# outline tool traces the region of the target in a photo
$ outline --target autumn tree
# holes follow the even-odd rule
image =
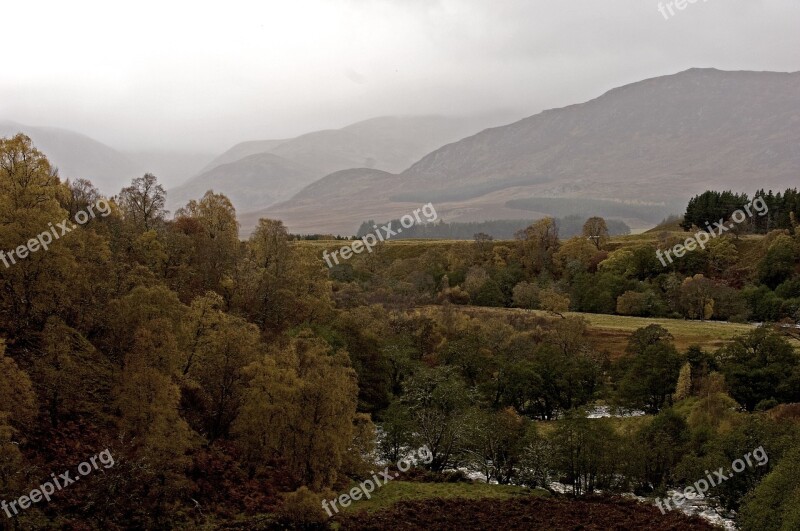
[[[513,306],[518,308],[531,309],[536,309],[539,304],[539,295],[540,291],[537,285],[523,281],[516,285],[513,290]]]
[[[241,309],[249,319],[265,331],[278,332],[293,324],[307,323],[330,313],[331,299],[324,262],[311,250],[291,247],[285,227],[281,221],[262,219],[246,244],[246,256],[238,268],[233,306]]]
[[[0,422],[7,422],[17,428],[30,427],[38,412],[37,400],[31,380],[27,373],[19,368],[15,361],[6,355],[5,342],[0,338],[0,380],[2,384],[0,388]]]
[[[537,274],[544,270],[553,271],[553,258],[559,247],[558,227],[555,219],[548,217],[536,222],[517,234],[517,238],[520,242],[520,247],[524,265],[530,269],[533,274]]]
[[[582,230],[583,237],[588,240],[599,250],[603,248],[609,241],[609,233],[607,225],[605,221],[602,217],[590,217],[584,224]]]
[[[561,293],[553,288],[547,288],[539,291],[539,300],[541,309],[559,316],[563,318],[563,314],[569,310],[570,301],[569,296]]]
[[[194,398],[200,398],[205,433],[212,442],[219,437],[227,435],[230,426],[238,414],[245,388],[244,368],[256,359],[261,349],[260,335],[257,327],[241,319],[221,312],[216,318],[208,317],[216,321],[212,326],[202,331],[194,350],[191,361],[187,359],[183,364],[186,377],[200,385]]]
[[[50,317],[42,333],[39,355],[35,357],[32,371],[41,397],[48,413],[50,422],[53,427],[57,427],[64,418],[80,414],[98,415],[102,405],[108,401],[111,391],[110,387],[113,368],[111,364],[84,336],[57,317]]]
[[[591,241],[583,237],[575,237],[564,242],[554,256],[554,260],[559,269],[562,273],[569,274],[574,270],[581,271],[588,271],[593,257],[597,254],[597,250]]]
[[[249,381],[244,397],[241,412],[235,423],[234,430],[252,471],[271,460],[282,459],[294,480],[315,489],[330,486],[337,480],[346,452],[353,442],[357,389],[356,377],[345,351],[334,352],[321,341],[308,335],[295,339],[250,365],[246,371]]]
[[[61,312],[64,305],[73,299],[68,283],[75,277],[75,258],[63,241],[52,237],[47,253],[42,251],[42,244],[33,238],[51,228],[61,236],[62,229],[55,226],[68,215],[59,202],[67,192],[46,157],[32,145],[30,138],[20,134],[10,139],[0,139],[0,253],[0,332],[6,332],[11,341],[29,341],[41,327],[49,316]],[[30,253],[26,247],[32,240],[38,252]]]
[[[179,230],[184,227],[193,227],[188,223],[181,223],[182,219],[195,221],[199,230],[185,230],[184,234],[192,238],[194,267],[198,272],[200,285],[208,289],[213,289],[222,293],[226,291],[222,285],[223,279],[231,277],[239,252],[239,224],[236,217],[236,211],[229,199],[224,194],[216,194],[210,190],[198,201],[193,200],[176,212],[176,226]]]
[[[118,201],[126,217],[139,232],[147,231],[158,227],[164,220],[167,213],[164,208],[166,201],[166,191],[153,174],[148,173],[141,177],[133,179],[130,186],[122,189],[119,195]]]

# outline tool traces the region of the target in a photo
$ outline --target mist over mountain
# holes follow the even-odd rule
[[[242,216],[245,229],[263,216],[282,219],[293,232],[353,232],[361,222],[382,212],[381,219],[399,216],[422,203],[433,202],[447,221],[529,218],[533,215],[570,215],[574,209],[590,216],[586,209],[612,211],[619,204],[618,217],[634,228],[654,226],[666,212],[692,195],[711,188],[751,191],[754,187],[777,188],[796,185],[800,169],[800,73],[729,72],[712,69],[693,69],[676,74],[650,79],[614,89],[589,102],[550,110],[505,126],[492,128],[432,151],[401,173],[350,171],[327,176],[284,203]],[[545,206],[541,198],[560,199]]]
[[[123,184],[141,172],[141,165],[127,156],[104,144],[77,132],[53,127],[37,127],[25,125],[10,121],[0,121],[0,137],[9,137],[21,132],[29,136],[37,149],[45,153],[52,164],[57,167],[61,179],[88,179],[105,194],[116,194]]]
[[[161,183],[167,186],[177,185],[198,172],[205,162],[211,159],[212,155],[203,152],[153,151],[124,152],[111,147],[86,135],[63,128],[24,125],[13,121],[0,121],[0,137],[9,137],[21,132],[29,136],[37,149],[45,153],[50,161],[57,168],[61,178],[74,180],[79,178],[88,179],[105,195],[115,195],[134,178],[147,172],[156,175]]]
[[[476,132],[488,126],[511,121],[513,116],[508,111],[473,117],[422,116],[380,117],[359,122],[343,128],[313,132],[288,140],[247,141],[234,146],[219,156],[206,166],[201,174],[169,192],[168,204],[173,211],[191,199],[200,197],[210,188],[228,195],[238,211],[252,211],[289,198],[305,186],[333,172],[355,168],[366,168],[399,173],[432,150]],[[250,158],[258,154],[270,154],[272,157]]]
[[[214,156],[214,154],[200,151],[185,152],[181,151],[124,151],[125,155],[136,162],[142,170],[156,175],[163,186],[169,188],[183,184],[189,178],[197,175]]]
[[[317,173],[313,169],[270,153],[258,153],[243,158],[234,162],[222,164],[204,172],[185,185],[170,191],[167,196],[169,209],[174,211],[187,203],[190,199],[199,199],[208,190],[223,193],[230,198],[235,206],[240,209],[242,205],[265,204],[272,204],[294,194],[317,177]]]

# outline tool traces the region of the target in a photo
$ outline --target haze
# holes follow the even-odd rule
[[[219,152],[245,139],[286,138],[314,130],[337,127],[374,116],[432,114],[465,115],[513,109],[520,117],[545,109],[587,100],[615,86],[692,67],[712,67],[728,70],[800,71],[800,35],[797,31],[800,6],[795,0],[714,0],[692,4],[668,21],[658,13],[656,0],[476,1],[297,0],[276,2],[130,2],[126,3],[37,1],[4,4],[4,58],[0,76],[0,119],[74,129],[124,151],[161,149]]]

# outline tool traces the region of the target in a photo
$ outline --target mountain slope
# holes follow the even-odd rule
[[[190,199],[199,199],[208,190],[225,193],[235,206],[244,204],[272,204],[299,191],[316,178],[316,173],[311,169],[270,153],[259,153],[231,163],[223,164],[205,172],[192,179],[191,186],[187,184],[172,190],[168,194],[170,205],[184,206]]]
[[[301,165],[313,172],[312,180],[298,181],[299,188],[330,173],[352,168],[369,168],[393,172],[402,171],[431,150],[469,135],[491,124],[501,122],[508,118],[507,112],[498,115],[463,118],[438,116],[382,117],[359,122],[341,129],[312,132],[289,140],[271,140],[243,142],[231,148],[209,164],[201,175],[190,180],[168,194],[169,208],[174,209],[185,204],[186,199],[202,196],[210,184],[204,176],[213,169],[218,180],[212,183],[215,190],[230,195],[233,189],[245,189],[244,183],[238,182],[239,176],[248,174],[253,168],[239,169],[236,165],[246,157],[259,153],[268,153],[279,157],[287,164]],[[263,197],[276,197],[275,201],[285,200],[292,196],[270,193],[273,186],[270,175],[265,173],[260,180],[249,180],[254,185],[260,187],[252,190],[253,194],[239,194],[234,204],[241,211],[263,208],[272,204],[261,201]],[[286,191],[285,182],[280,188]]]
[[[84,178],[89,180],[104,193],[111,195],[118,193],[120,189],[134,177],[141,175],[142,171],[139,164],[113,149],[84,135],[69,130],[47,127],[33,127],[9,121],[0,121],[0,137],[9,137],[21,132],[29,136],[36,147],[46,155],[52,164],[58,168],[60,177],[66,179]]]
[[[215,158],[204,167],[199,173],[204,173],[221,165],[231,163],[251,155],[268,152],[287,140],[270,140],[248,141],[237,144]]]
[[[545,212],[546,207],[528,205],[524,199],[561,198],[574,202],[574,209],[583,210],[587,199],[642,207],[632,218],[621,218],[636,229],[654,225],[672,205],[709,188],[752,192],[753,188],[797,186],[800,164],[800,73],[726,72],[710,69],[693,69],[678,74],[651,79],[614,89],[589,102],[544,112],[506,126],[489,129],[431,152],[394,179],[378,178],[356,198],[346,193],[347,176],[339,176],[335,185],[340,192],[318,193],[324,200],[312,201],[295,198],[252,215],[282,218],[291,230],[301,232],[351,232],[377,208],[384,210],[383,220],[400,215],[422,203],[434,202],[440,214],[450,221],[531,217],[531,213],[563,215],[563,211]],[[329,210],[336,213],[325,226],[316,223],[314,213]]]

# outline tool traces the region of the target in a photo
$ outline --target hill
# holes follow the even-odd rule
[[[9,137],[21,132],[29,136],[37,148],[47,154],[48,159],[58,168],[61,179],[72,179],[83,178],[88,179],[104,193],[114,195],[132,178],[142,174],[141,165],[135,161],[110,147],[82,134],[64,129],[49,127],[35,127],[8,121],[0,121],[0,137]]]
[[[363,190],[357,197],[350,193],[348,173],[314,183],[317,201],[304,194],[250,215],[248,220],[264,216],[282,219],[293,232],[349,232],[374,211],[383,211],[383,218],[398,217],[422,203],[433,202],[446,221],[474,221],[523,218],[546,215],[568,215],[577,210],[588,216],[600,210],[621,212],[617,216],[635,229],[651,228],[693,195],[710,188],[750,191],[756,182],[760,186],[778,188],[795,184],[800,167],[800,153],[795,148],[800,139],[800,73],[728,72],[711,69],[693,69],[676,74],[647,80],[620,87],[586,103],[550,110],[505,126],[493,128],[435,150],[404,171],[391,177],[376,174],[370,186],[361,171],[350,174]]]
[[[315,179],[316,174],[312,169],[270,153],[261,153],[247,156],[237,161],[220,165],[204,172],[191,180],[191,183],[170,191],[168,195],[170,211],[185,205],[190,199],[200,198],[208,189],[223,193],[229,197],[235,206],[251,204],[271,204],[297,192]]]
[[[201,174],[169,192],[168,202],[171,210],[180,207],[189,199],[202,196],[209,188],[209,174],[214,176],[211,187],[230,196],[238,210],[245,212],[263,208],[275,202],[289,199],[293,193],[305,186],[331,173],[352,168],[366,168],[390,172],[400,172],[431,151],[449,142],[455,141],[489,126],[509,119],[507,114],[466,118],[434,116],[381,117],[359,122],[343,128],[312,132],[289,140],[267,140],[243,142],[234,146],[208,164]],[[275,164],[293,166],[299,165],[309,170],[310,174],[294,181],[295,186],[289,187],[275,181],[276,176],[265,167],[259,177],[252,173],[255,169],[247,157],[266,153],[279,157],[281,162],[273,158]],[[234,194],[233,190],[244,190],[250,193]]]

